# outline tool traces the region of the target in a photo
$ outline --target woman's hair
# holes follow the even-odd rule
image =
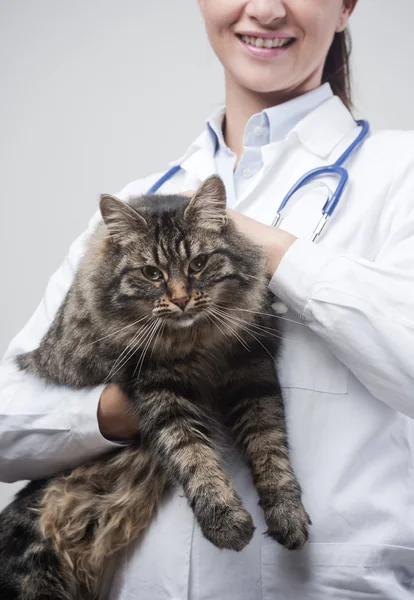
[[[322,83],[328,82],[331,86],[334,94],[340,97],[349,110],[352,108],[351,86],[350,67],[351,39],[349,32],[346,28],[345,31],[336,33],[328,53],[324,68],[322,79]]]

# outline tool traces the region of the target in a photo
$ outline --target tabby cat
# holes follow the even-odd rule
[[[81,388],[110,382],[119,384],[130,400],[130,408],[140,419],[140,435],[130,445],[49,480],[30,483],[0,515],[0,599],[5,600],[95,600],[106,559],[143,533],[168,488],[181,485],[204,536],[218,547],[240,551],[249,543],[255,527],[221,465],[217,443],[219,428],[228,430],[251,469],[270,536],[291,550],[302,546],[308,538],[310,520],[301,503],[301,490],[290,465],[282,399],[274,365],[279,337],[272,315],[264,251],[240,234],[226,217],[226,196],[223,182],[216,175],[207,179],[192,197],[148,195],[130,199],[127,204],[107,194],[101,197],[100,207],[102,216],[65,299],[38,349],[18,357],[19,367],[49,383]]]

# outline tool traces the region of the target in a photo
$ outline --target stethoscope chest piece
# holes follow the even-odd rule
[[[280,214],[280,218],[276,225],[298,237],[302,237],[308,239],[313,238],[316,230],[320,224],[320,216],[324,207],[332,195],[335,182],[330,182],[321,180],[309,184],[297,191],[291,198]],[[275,226],[275,219],[271,225]]]

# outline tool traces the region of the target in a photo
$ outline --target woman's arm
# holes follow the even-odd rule
[[[332,351],[374,396],[396,410],[414,418],[414,163],[400,169],[387,199],[395,209],[388,236],[375,262],[363,259],[346,252],[331,250],[305,239],[297,239],[286,232],[268,227],[239,214],[230,213],[238,228],[266,247],[268,254],[268,269],[274,274],[269,288],[328,344]]]

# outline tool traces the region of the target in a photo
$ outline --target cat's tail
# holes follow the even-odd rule
[[[68,474],[52,479],[46,488],[41,502],[40,526],[44,536],[52,540],[54,547],[65,566],[68,578],[74,578],[95,594],[107,559],[141,535],[148,526],[167,486],[167,479],[153,454],[144,446],[132,446],[110,456],[103,457],[91,463],[76,468]]]

